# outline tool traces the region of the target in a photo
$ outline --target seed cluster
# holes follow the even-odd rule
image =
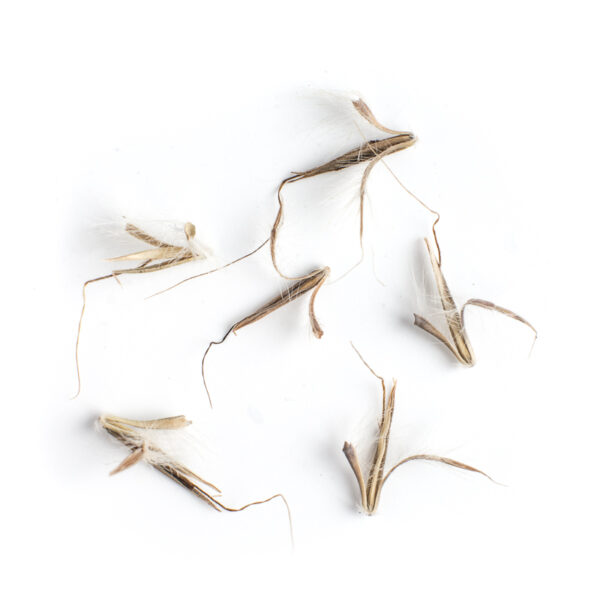
[[[283,224],[284,206],[283,191],[286,186],[302,180],[360,165],[365,165],[359,192],[359,239],[361,250],[363,246],[364,205],[367,181],[375,165],[389,155],[411,147],[416,141],[414,134],[383,127],[363,100],[359,99],[352,102],[356,113],[386,136],[365,142],[343,154],[304,172],[297,172],[281,181],[277,191],[278,210],[268,238],[259,246],[247,254],[223,266],[189,277],[176,285],[197,277],[205,276],[248,258],[268,244],[273,267],[280,276],[290,282],[287,288],[256,310],[234,323],[220,340],[211,342],[204,353],[201,368],[205,388],[211,407],[212,403],[205,376],[206,357],[212,346],[223,343],[230,335],[266,317],[273,312],[310,292],[308,316],[313,334],[319,340],[325,333],[315,313],[315,298],[330,274],[329,266],[323,266],[301,277],[288,277],[280,270],[277,259],[278,234]],[[280,497],[290,512],[283,494],[276,494],[264,500],[251,502],[239,508],[228,507],[215,496],[221,491],[174,459],[152,440],[151,430],[178,430],[190,424],[183,416],[141,421],[105,415],[98,420],[103,429],[129,449],[130,453],[110,474],[118,473],[140,462],[146,462],[196,495],[217,511],[239,511]],[[343,452],[357,480],[363,511],[372,515],[377,509],[384,483],[395,469],[408,462],[418,460],[434,461],[489,477],[480,470],[450,458],[429,454],[417,454],[406,457],[387,470],[386,462],[393,417],[397,384],[395,378],[388,391],[384,378],[378,375],[354,348],[362,362],[382,385],[382,406],[377,436],[366,480],[354,445],[345,441]],[[196,229],[192,223],[184,223],[181,245],[159,239],[132,223],[127,223],[124,229],[127,234],[147,247],[109,260],[137,262],[136,266],[114,270],[108,274],[86,281],[83,286],[83,304],[77,333],[76,356],[78,395],[81,389],[79,358],[79,345],[86,302],[86,287],[92,283],[129,274],[147,274],[206,258],[207,252],[195,241]],[[422,316],[416,315],[414,324],[442,342],[462,365],[472,367],[475,363],[475,356],[465,329],[464,314],[466,306],[475,306],[497,312],[529,326],[537,338],[537,332],[530,323],[512,311],[481,299],[470,299],[458,310],[441,269],[441,252],[435,228],[439,221],[440,215],[411,194],[425,208],[437,217],[432,227],[433,243],[425,239],[439,299],[449,333],[449,338]]]

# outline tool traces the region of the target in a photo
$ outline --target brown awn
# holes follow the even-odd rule
[[[403,459],[386,472],[385,466],[389,443],[390,431],[394,412],[396,388],[396,380],[393,380],[392,387],[388,395],[384,380],[381,376],[377,375],[355,348],[360,359],[376,378],[380,380],[382,389],[382,411],[379,426],[376,446],[370,466],[367,480],[365,481],[355,448],[350,442],[344,442],[343,451],[350,465],[358,483],[362,506],[367,515],[371,515],[376,512],[379,502],[383,486],[391,474],[400,466],[415,460],[422,460],[440,462],[451,466],[483,475],[491,480],[489,476],[478,469],[452,459],[430,454],[421,454],[413,455]]]
[[[79,396],[81,389],[81,379],[79,361],[79,346],[82,326],[86,305],[86,289],[89,284],[112,278],[118,279],[119,275],[134,274],[141,274],[159,271],[193,261],[206,258],[206,254],[194,244],[196,229],[192,223],[186,222],[183,227],[185,236],[188,243],[188,247],[171,244],[160,240],[149,234],[131,223],[125,225],[126,233],[138,240],[148,244],[152,248],[109,259],[111,261],[141,261],[137,267],[115,269],[109,274],[86,281],[83,285],[82,290],[83,302],[78,325],[75,353],[78,388],[74,397]]]
[[[183,416],[179,416],[150,420],[135,420],[122,418],[110,415],[104,415],[99,418],[99,423],[104,430],[127,447],[131,452],[109,475],[121,472],[141,461],[145,461],[159,471],[193,493],[217,511],[240,512],[251,506],[262,504],[280,497],[287,508],[291,539],[293,543],[293,535],[290,508],[283,494],[275,494],[267,499],[251,502],[239,508],[233,508],[225,505],[216,498],[215,493],[220,494],[220,490],[213,484],[203,479],[182,464],[173,460],[160,448],[149,441],[147,433],[151,430],[169,430],[183,428],[191,423]]]
[[[376,164],[385,157],[413,145],[417,139],[413,133],[393,130],[386,127],[379,123],[367,105],[361,98],[352,102],[354,109],[373,126],[385,133],[390,134],[390,137],[368,141],[353,149],[321,165],[303,172],[294,173],[282,181],[278,187],[277,196],[279,208],[271,231],[270,246],[272,261],[275,268],[280,275],[287,278],[279,269],[276,258],[276,245],[278,233],[283,219],[283,206],[282,191],[287,184],[317,176],[326,173],[339,171],[349,167],[363,163],[368,163],[361,180],[360,191],[360,204],[359,213],[360,217],[359,235],[361,250],[363,246],[364,212],[364,202],[368,177]]]
[[[312,290],[309,306],[309,319],[313,334],[319,339],[323,336],[323,331],[315,315],[314,306],[316,295],[330,273],[329,267],[323,267],[312,272],[302,278],[297,278],[297,281],[280,294],[265,304],[250,315],[235,323],[226,333],[220,341],[211,341],[207,348],[202,359],[202,377],[211,407],[212,401],[206,382],[205,373],[205,361],[208,353],[212,346],[222,344],[231,333],[235,334],[241,329],[260,320],[276,310],[284,306]]]
[[[460,363],[467,366],[473,366],[475,362],[475,357],[464,326],[464,310],[469,305],[476,306],[500,313],[524,324],[532,330],[537,340],[537,331],[529,322],[510,310],[496,305],[488,301],[479,299],[471,299],[464,303],[460,311],[457,308],[441,269],[439,261],[436,257],[427,239],[425,241],[433,271],[438,293],[452,339],[452,342],[427,320],[419,315],[414,315],[414,324],[427,332],[443,343],[453,354]]]

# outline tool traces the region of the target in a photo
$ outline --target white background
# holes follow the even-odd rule
[[[279,597],[544,598],[598,597],[598,439],[597,250],[599,105],[597,16],[593,2],[401,2],[201,3],[107,2],[4,3],[0,13],[0,189],[4,259],[3,394],[2,592],[4,598]],[[531,321],[541,333],[530,357],[531,331],[499,315],[469,308],[466,324],[479,362],[473,369],[461,368],[441,345],[412,325],[412,311],[437,318],[423,242],[432,220],[379,165],[370,179],[363,264],[346,277],[323,288],[315,304],[325,337],[311,337],[305,297],[233,336],[207,358],[207,375],[215,406],[210,411],[200,377],[200,360],[208,342],[284,288],[264,250],[243,263],[148,301],[145,296],[205,267],[199,263],[162,273],[103,282],[90,287],[81,345],[82,393],[75,401],[74,345],[83,281],[111,269],[102,259],[138,247],[107,233],[117,218],[192,221],[215,255],[206,266],[217,266],[251,250],[266,238],[276,212],[275,187],[290,171],[308,169],[376,135],[350,111],[348,95],[359,93],[387,127],[415,131],[418,143],[386,161],[399,178],[442,215],[439,231],[445,274],[458,302],[476,296],[513,309]],[[333,281],[358,259],[357,169],[289,187],[280,245],[282,268],[293,275],[329,263]],[[93,426],[103,411],[143,419],[184,413],[195,422],[183,441],[188,463],[224,490],[223,500],[234,507],[282,491],[291,505],[297,546],[291,552],[284,507],[277,501],[236,514],[220,514],[144,465],[108,478],[125,452]],[[398,379],[397,407],[388,464],[420,451],[441,454],[481,467],[505,486],[441,465],[414,462],[396,471],[384,488],[379,513],[369,518],[359,512],[356,484],[340,449],[346,439],[355,443],[363,459],[372,445],[380,398],[378,385],[349,347],[351,339],[385,380]]]

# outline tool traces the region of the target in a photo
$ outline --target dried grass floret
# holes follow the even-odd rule
[[[360,221],[359,232],[361,251],[363,247],[364,211],[364,202],[367,180],[374,166],[383,158],[413,145],[417,139],[413,133],[393,130],[385,127],[378,122],[369,108],[363,100],[359,99],[352,102],[355,110],[372,125],[392,137],[367,141],[356,148],[345,153],[315,168],[302,172],[297,172],[284,179],[278,187],[277,196],[279,208],[271,231],[270,246],[272,261],[275,268],[280,275],[287,278],[279,269],[276,258],[276,245],[278,233],[283,219],[283,206],[282,191],[287,184],[313,177],[326,173],[338,171],[363,163],[368,163],[361,180],[359,217]]]
[[[386,472],[385,467],[389,443],[389,439],[395,405],[395,397],[397,383],[394,379],[388,395],[383,377],[377,375],[354,346],[353,347],[362,362],[381,383],[382,391],[382,411],[378,431],[377,441],[371,463],[367,480],[365,481],[357,454],[353,445],[348,442],[344,443],[343,450],[358,483],[363,510],[369,515],[374,514],[377,509],[382,489],[384,484],[393,471],[402,465],[415,460],[424,460],[438,462],[451,466],[483,475],[493,481],[489,476],[482,471],[453,459],[430,454],[419,454],[410,456],[400,461]]]
[[[147,432],[157,430],[180,429],[192,423],[183,416],[179,416],[150,420],[133,420],[110,415],[104,415],[99,418],[99,423],[103,429],[120,442],[124,444],[131,452],[116,468],[111,471],[110,476],[119,473],[142,461],[148,464],[189,490],[217,511],[240,512],[252,506],[266,503],[277,498],[281,498],[285,505],[287,511],[291,537],[293,543],[293,533],[290,508],[284,496],[279,493],[263,500],[254,501],[237,508],[228,507],[216,498],[215,493],[221,493],[218,487],[202,478],[179,462],[174,460],[162,449],[152,442]]]
[[[500,313],[524,324],[534,332],[534,344],[537,337],[537,331],[528,321],[510,310],[496,305],[488,301],[479,299],[471,299],[464,303],[460,311],[458,310],[441,269],[439,259],[435,256],[427,238],[425,242],[429,256],[439,297],[451,336],[452,342],[426,319],[416,314],[414,316],[414,324],[427,332],[443,343],[453,354],[461,364],[472,367],[475,363],[475,356],[464,326],[464,311],[468,305],[476,306]]]
[[[183,225],[183,230],[186,240],[186,246],[173,244],[160,240],[130,222],[125,225],[125,232],[130,236],[152,247],[151,248],[108,259],[106,260],[119,262],[132,261],[141,263],[135,267],[116,269],[109,274],[88,280],[83,284],[82,291],[83,302],[78,325],[75,354],[78,388],[74,397],[78,396],[81,390],[81,381],[79,361],[79,346],[81,331],[86,305],[86,289],[88,285],[107,279],[114,278],[118,281],[119,275],[134,274],[141,274],[159,271],[190,262],[207,258],[209,252],[195,240],[196,230],[194,224],[188,222]]]
[[[211,407],[212,401],[206,382],[205,373],[205,361],[208,353],[212,346],[222,344],[231,333],[235,334],[241,329],[263,318],[312,290],[309,305],[309,319],[313,334],[319,339],[323,336],[323,331],[316,317],[314,307],[316,296],[321,287],[330,273],[329,267],[323,267],[312,272],[302,278],[300,278],[280,294],[265,304],[253,313],[237,322],[229,329],[220,341],[211,341],[202,358],[202,378]]]

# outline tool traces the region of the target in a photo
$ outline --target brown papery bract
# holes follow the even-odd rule
[[[281,272],[278,266],[276,258],[276,245],[278,233],[283,219],[283,207],[282,190],[287,184],[331,172],[339,171],[363,163],[368,163],[362,178],[360,188],[360,220],[359,235],[361,250],[363,250],[364,206],[367,180],[374,166],[383,158],[413,145],[417,138],[410,132],[403,132],[390,129],[380,124],[364,101],[360,99],[352,102],[355,110],[372,125],[385,133],[390,134],[388,138],[366,141],[356,148],[345,153],[319,166],[307,171],[294,173],[280,183],[277,194],[279,208],[271,231],[270,246],[272,261],[275,268],[281,276],[290,279],[296,279],[292,277],[288,277]]]
[[[152,248],[108,259],[110,261],[142,261],[137,267],[115,269],[109,274],[86,281],[82,288],[83,303],[78,325],[75,354],[78,388],[74,398],[80,394],[81,388],[81,381],[79,361],[79,346],[82,324],[86,306],[86,289],[89,284],[112,278],[117,280],[120,275],[149,273],[159,271],[200,259],[207,258],[204,254],[194,249],[193,242],[196,232],[195,226],[189,222],[184,224],[184,233],[190,247],[175,245],[159,240],[131,223],[127,223],[125,228],[126,233],[152,247]]]
[[[480,307],[500,313],[524,324],[535,333],[534,344],[537,337],[537,331],[529,322],[512,311],[485,300],[471,299],[464,303],[460,311],[458,310],[441,269],[439,260],[435,255],[427,239],[424,240],[428,251],[440,300],[451,336],[452,342],[426,319],[416,314],[414,324],[427,332],[443,343],[453,354],[461,364],[472,367],[475,363],[475,356],[464,326],[464,312],[466,307],[470,305]]]
[[[416,460],[424,460],[444,463],[451,466],[483,475],[491,480],[489,476],[478,469],[452,459],[430,454],[419,454],[410,456],[397,463],[386,473],[385,466],[388,450],[390,433],[394,411],[397,382],[393,380],[392,387],[388,395],[384,379],[375,373],[354,346],[352,346],[361,360],[376,378],[380,380],[382,389],[382,411],[378,431],[376,446],[371,463],[367,480],[365,481],[357,454],[353,445],[348,442],[344,442],[343,451],[355,475],[359,488],[362,508],[369,515],[375,514],[378,506],[383,486],[390,474],[398,467],[408,462]]]
[[[178,416],[152,420],[134,420],[122,418],[111,415],[104,415],[99,418],[99,423],[108,433],[127,447],[131,452],[109,475],[113,475],[121,472],[141,461],[145,461],[153,467],[190,491],[217,511],[240,512],[250,507],[268,502],[277,498],[281,498],[287,509],[291,540],[293,545],[293,533],[290,508],[284,496],[278,493],[266,499],[251,502],[238,508],[233,508],[225,505],[216,498],[214,492],[220,494],[221,490],[211,483],[203,479],[182,464],[172,459],[161,448],[147,440],[145,433],[152,430],[176,430],[191,424],[184,416]]]
[[[238,321],[229,329],[221,340],[210,342],[203,356],[202,363],[202,375],[204,386],[212,408],[212,400],[206,383],[205,372],[205,361],[208,353],[212,346],[222,344],[232,332],[236,333],[241,329],[261,319],[305,294],[313,290],[309,303],[309,318],[313,334],[319,339],[323,336],[323,331],[316,317],[314,306],[316,295],[330,273],[329,267],[323,267],[312,272],[304,277],[300,278],[283,292],[246,317]]]

